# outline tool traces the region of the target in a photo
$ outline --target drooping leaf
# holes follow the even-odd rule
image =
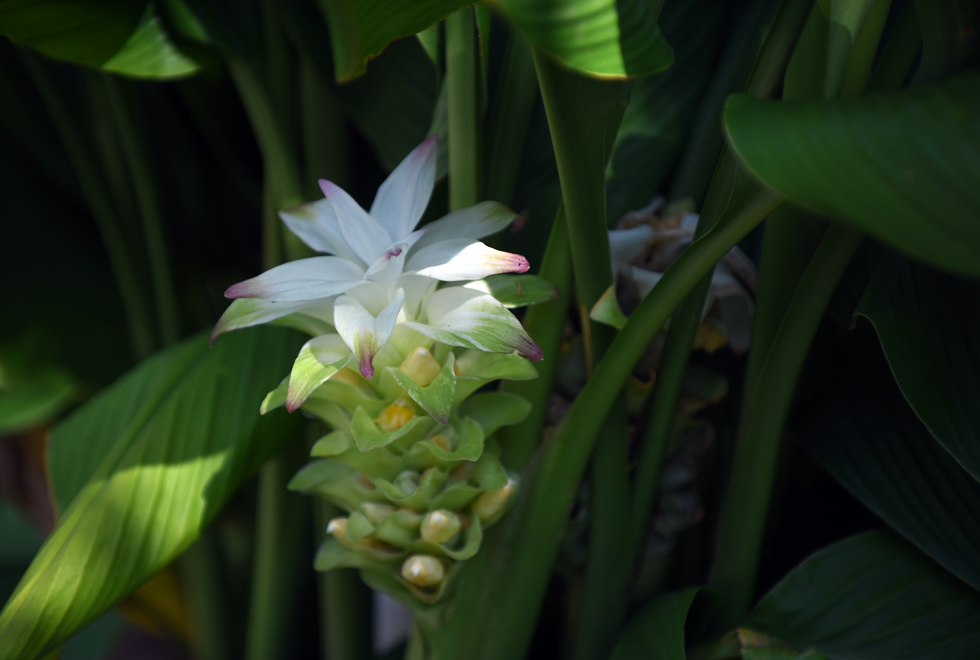
[[[865,364],[845,372],[835,393],[799,415],[797,431],[804,445],[843,485],[894,528],[951,571],[973,586],[980,588],[980,486],[932,437],[908,406],[883,366]]]
[[[0,5],[0,33],[15,43],[32,49],[53,58],[138,78],[169,79],[187,76],[197,71],[200,65],[187,54],[182,52],[169,36],[153,4],[136,0],[85,0],[69,2],[62,0],[8,0]]]
[[[612,76],[637,76],[661,71],[673,63],[673,51],[662,34],[646,0],[562,0],[501,0],[500,7],[517,28],[565,65],[593,75]],[[378,55],[393,40],[419,33],[456,11],[473,3],[465,0],[319,0],[330,27],[337,81],[348,81],[364,73],[368,61]]]
[[[980,481],[980,400],[980,319],[980,287],[977,283],[955,278],[903,260],[897,260],[879,269],[858,306],[857,314],[867,317],[875,327],[896,380],[910,405],[938,442],[950,452],[976,479]]]
[[[973,212],[980,201],[980,190],[973,183],[973,174],[980,166],[980,74],[968,73],[934,86],[922,86],[900,91],[869,94],[859,99],[791,103],[759,100],[745,95],[732,96],[725,109],[725,125],[734,148],[755,175],[782,195],[838,219],[849,222],[918,259],[964,274],[980,275],[980,227]]]
[[[170,562],[192,543],[241,481],[289,438],[299,420],[280,413],[259,417],[258,408],[264,394],[283,375],[301,342],[295,334],[284,330],[264,328],[230,335],[210,350],[202,334],[149,359],[86,404],[54,430],[51,451],[51,475],[56,499],[64,513],[0,615],[0,658],[33,657],[54,648]]]
[[[611,656],[611,660],[632,660],[643,658],[650,660],[686,660],[684,628],[688,613],[695,598],[701,589],[696,587],[660,597],[635,615],[626,628]]]
[[[868,532],[840,542],[813,555],[794,570],[765,597],[749,617],[745,626],[774,636],[799,648],[813,647],[828,659],[897,660],[953,660],[974,658],[980,641],[980,595],[937,566],[928,558],[890,532]]]
[[[528,38],[565,65],[590,75],[623,77],[651,74],[664,70],[674,62],[674,53],[661,31],[648,3],[644,0],[500,0],[500,5],[509,18]]]

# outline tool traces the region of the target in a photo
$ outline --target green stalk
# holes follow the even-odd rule
[[[321,625],[321,653],[324,660],[362,660],[371,656],[371,591],[363,584],[355,569],[335,569],[317,574],[320,607],[323,614]],[[322,541],[324,533],[330,519],[342,513],[322,498],[314,498],[315,539],[318,543]]]
[[[719,549],[712,582],[719,589],[718,629],[726,630],[735,625],[748,608],[751,599],[781,439],[795,391],[795,387],[822,316],[862,237],[857,231],[835,224],[829,228],[804,275],[780,326],[755,388],[747,395],[740,437],[736,450],[733,470],[719,535]]]
[[[478,60],[474,8],[467,7],[445,18],[446,47],[446,81],[448,92],[448,115],[449,207],[451,211],[472,206],[481,200],[481,154],[478,97]]]
[[[112,76],[104,74],[100,76],[113,120],[120,139],[139,208],[148,257],[163,345],[169,345],[179,340],[179,326],[178,309],[158,196],[144,145],[138,136],[120,91],[118,81]]]
[[[487,185],[487,198],[507,204],[511,203],[531,117],[537,97],[537,80],[530,45],[519,33],[512,31],[506,60],[491,118],[490,149]]]
[[[591,469],[591,489],[589,501],[589,534],[588,557],[582,601],[578,619],[573,656],[574,660],[594,660],[607,657],[619,635],[626,609],[629,577],[632,564],[629,536],[629,508],[628,451],[625,401],[621,395],[607,417],[592,458]]]
[[[446,17],[446,81],[449,97],[448,109],[449,117],[449,210],[454,211],[474,205],[483,198],[480,189],[481,178],[480,111],[477,101],[478,89],[478,61],[476,39],[476,20],[472,7],[468,7]]]
[[[737,189],[729,212],[713,229],[683,252],[648,296],[640,304],[616,338],[558,429],[548,437],[537,461],[527,471],[515,506],[487,536],[487,547],[467,563],[458,588],[469,597],[457,600],[455,613],[435,641],[433,658],[479,658],[495,660],[523,657],[539,611],[566,519],[598,434],[635,364],[683,298],[710,272],[716,262],[783,201],[771,191],[752,185]]]
[[[527,418],[520,424],[502,428],[497,433],[503,449],[502,461],[506,467],[519,471],[523,470],[539,442],[546,417],[548,403],[559,355],[571,286],[571,260],[568,243],[568,235],[563,206],[560,205],[544,255],[539,275],[556,286],[560,294],[560,299],[530,307],[524,316],[523,325],[529,334],[542,349],[543,359],[534,365],[538,372],[538,379],[523,381],[503,381],[500,390],[524,396],[531,404],[531,410]]]
[[[897,89],[902,86],[921,48],[922,42],[922,35],[915,3],[908,0],[903,7],[882,52],[878,66],[873,75],[870,88],[880,90]]]
[[[216,546],[213,531],[207,528],[181,558],[180,565],[183,582],[188,592],[191,612],[196,626],[197,642],[194,649],[195,657],[201,660],[224,660],[231,657],[229,641],[227,636],[226,605],[222,599],[224,588],[221,578],[222,570],[219,550]]]
[[[639,460],[633,493],[633,532],[634,556],[639,559],[658,489],[660,472],[670,439],[683,376],[685,372],[711,281],[709,274],[694,288],[675,312],[665,341],[663,362],[658,373],[648,424]],[[811,0],[797,0],[783,5],[763,46],[759,52],[745,88],[748,93],[762,97],[772,96],[782,77],[810,10]],[[726,211],[730,195],[728,182],[735,180],[739,160],[730,149],[724,148],[715,170],[695,235],[696,239],[714,227]]]
[[[342,187],[347,187],[346,157],[347,153],[346,131],[338,104],[322,81],[312,61],[307,55],[301,59],[300,83],[303,136],[304,178],[307,198],[315,198],[319,192],[316,180],[325,178]]]
[[[127,315],[131,345],[136,359],[142,359],[150,355],[155,349],[150,313],[145,304],[145,297],[139,288],[137,271],[130,257],[131,253],[120,230],[117,215],[113,208],[111,197],[78,127],[68,110],[70,105],[59,90],[59,86],[41,63],[24,49],[20,49],[20,55],[49,113],[65,149],[99,229]]]

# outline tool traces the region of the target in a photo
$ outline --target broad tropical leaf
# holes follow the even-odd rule
[[[980,74],[968,73],[934,86],[921,86],[896,92],[873,93],[856,100],[792,102],[763,101],[744,95],[732,96],[726,106],[725,123],[732,145],[754,174],[782,195],[830,216],[851,223],[918,259],[964,274],[980,275],[980,224],[975,221],[975,210],[980,204],[980,190],[972,179],[980,167]]]
[[[242,480],[288,439],[299,420],[278,412],[260,418],[258,409],[263,397],[287,370],[302,340],[292,331],[262,328],[223,338],[209,351],[206,336],[200,335],[146,361],[86,404],[53,431],[51,471],[56,498],[64,513],[0,615],[0,658],[34,657],[54,648],[186,550]]]
[[[749,617],[745,626],[774,636],[799,648],[813,647],[828,659],[897,660],[967,660],[975,657],[980,644],[980,595],[945,572],[891,532],[869,532],[842,541],[813,555],[794,570],[765,597]]]
[[[67,2],[56,0],[8,0],[0,5],[0,33],[15,43],[32,49],[53,58],[138,78],[169,79],[190,75],[198,70],[200,64],[179,49],[168,34],[153,4],[134,0],[85,0],[78,2]]]
[[[799,435],[805,446],[841,483],[894,528],[951,571],[976,588],[980,585],[980,485],[936,442],[910,409],[884,368],[865,365],[863,369],[845,372],[838,390],[829,399],[804,412],[798,424]]]
[[[875,327],[896,380],[913,409],[932,434],[976,479],[980,481],[980,385],[980,306],[980,287],[977,283],[955,278],[903,260],[881,266],[858,306],[857,314],[867,317]]]

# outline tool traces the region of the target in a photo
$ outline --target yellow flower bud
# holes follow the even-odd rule
[[[415,415],[414,408],[411,403],[400,397],[387,407],[373,420],[381,431],[387,433],[400,429],[412,419]]]
[[[504,508],[517,488],[515,480],[509,479],[507,485],[500,489],[484,492],[474,500],[472,507],[474,514],[478,515],[484,523],[496,517]]]
[[[346,538],[346,532],[348,520],[346,517],[338,517],[330,520],[327,527],[326,532],[338,538]]]
[[[371,523],[376,524],[388,516],[397,511],[397,507],[393,505],[373,502],[365,502],[360,507],[364,515]]]
[[[434,557],[423,555],[414,555],[405,560],[401,569],[401,575],[405,580],[418,587],[427,588],[438,586],[445,579],[445,570],[441,562]]]
[[[447,542],[455,536],[460,529],[461,526],[459,518],[453,513],[447,510],[441,509],[429,513],[424,516],[420,525],[420,532],[422,539],[428,542],[439,544]]]
[[[449,437],[443,433],[439,433],[439,434],[426,438],[441,448],[447,451],[451,451],[452,447]]]
[[[418,347],[407,357],[402,362],[399,366],[401,370],[420,386],[425,387],[429,385],[436,377],[440,373],[441,368],[432,355],[430,351],[422,347]]]

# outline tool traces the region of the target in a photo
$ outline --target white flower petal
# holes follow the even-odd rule
[[[646,297],[663,276],[663,273],[648,270],[627,264],[620,265],[620,273],[634,282],[637,286],[641,299]]]
[[[655,236],[655,231],[651,226],[644,224],[633,228],[618,230],[612,230],[608,231],[611,258],[614,264],[631,262],[643,254]]]
[[[374,372],[372,361],[375,355],[388,340],[394,327],[404,299],[404,292],[399,289],[390,304],[374,317],[356,298],[347,295],[341,296],[336,301],[334,311],[334,326],[356,358],[362,375],[369,379],[373,378]]]
[[[402,309],[402,317],[399,321],[416,321],[424,314],[423,304],[427,297],[432,294],[438,285],[438,280],[431,278],[411,273],[405,273],[397,279],[396,286],[404,290],[405,294],[405,299]]]
[[[462,238],[443,241],[425,247],[412,255],[406,266],[406,272],[413,272],[444,281],[478,280],[493,274],[512,272],[523,273],[529,269],[529,263],[523,256],[499,251],[473,239]]]
[[[300,351],[295,361],[290,375],[285,408],[290,412],[296,411],[318,387],[354,360],[350,349],[339,335],[329,334],[316,337],[305,344]]]
[[[320,300],[314,303],[308,302],[273,302],[257,299],[237,299],[225,311],[215,326],[210,339],[212,343],[221,334],[230,331],[267,323],[274,321],[295,313],[312,311],[322,304]]]
[[[388,232],[360,207],[354,199],[342,189],[329,181],[321,179],[319,183],[323,192],[335,211],[343,237],[354,252],[367,264],[371,264],[384,249],[393,242]]]
[[[225,293],[225,298],[260,298],[275,302],[286,302],[316,300],[340,294],[358,284],[362,279],[364,272],[358,265],[341,257],[331,256],[321,256],[289,262],[273,268],[256,277],[236,284],[228,288]]]
[[[394,237],[400,237],[412,231],[422,216],[430,200],[435,180],[436,159],[438,143],[438,135],[433,135],[416,147],[394,170],[379,188],[369,214]]]
[[[315,251],[336,255],[364,265],[363,261],[351,249],[341,231],[337,215],[331,203],[326,198],[305,204],[279,212],[279,216],[289,230]]]
[[[518,215],[499,202],[485,201],[473,206],[450,213],[442,218],[424,226],[426,233],[416,246],[416,250],[448,239],[461,238],[478,239],[501,231],[513,222]]]
[[[409,247],[407,243],[399,243],[388,248],[370,267],[366,272],[364,276],[386,288],[390,286],[397,277],[401,275]]]
[[[488,352],[505,353],[515,353],[527,359],[538,360],[542,358],[541,349],[526,333],[516,318],[493,297],[465,287],[447,287],[434,292],[424,303],[426,323],[408,322],[402,324],[439,342]]]

